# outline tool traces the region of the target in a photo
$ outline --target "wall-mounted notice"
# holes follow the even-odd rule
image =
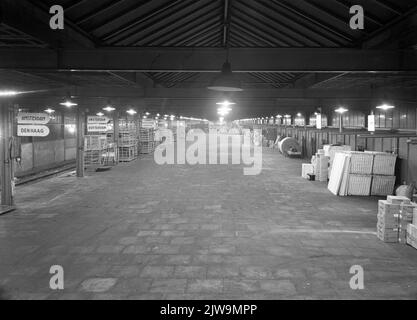
[[[19,113],[17,118],[18,124],[30,124],[43,125],[47,124],[50,120],[50,116],[48,114],[44,113]]]
[[[87,131],[90,132],[107,132],[107,124],[93,123],[88,123],[87,126]]]
[[[142,128],[155,128],[156,124],[155,120],[149,119],[143,119],[141,125]]]
[[[371,132],[375,132],[375,115],[368,115],[368,131]]]
[[[94,116],[88,116],[87,119],[87,123],[90,124],[107,124],[109,121],[110,120],[106,117]]]
[[[321,114],[317,114],[316,117],[316,128],[318,129],[322,129],[322,116]]]
[[[17,135],[20,137],[45,137],[49,135],[50,131],[48,127],[43,125],[18,125],[17,128]]]

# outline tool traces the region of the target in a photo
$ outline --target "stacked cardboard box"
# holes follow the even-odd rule
[[[304,163],[303,165],[302,163],[302,176],[304,179],[308,179],[308,176],[309,174],[312,175],[314,174],[314,168],[313,164]]]
[[[412,223],[407,224],[406,243],[413,247],[417,249],[417,207],[415,207],[413,208],[413,212]]]
[[[378,206],[378,212],[377,235],[379,239],[385,242],[396,243],[406,243],[407,235],[407,229],[408,225],[412,220],[412,212],[417,206],[416,204],[410,202],[409,198],[396,196],[388,196],[386,200],[380,200]]]
[[[329,158],[324,155],[325,154],[317,153],[315,159],[314,163],[313,163],[315,171],[316,179],[321,182],[327,182],[328,178],[328,174]]]
[[[310,164],[302,164],[302,177],[306,179],[309,179],[308,175],[315,175],[315,180],[318,181],[323,182],[327,182],[328,178],[328,173],[329,159],[328,157],[324,155],[324,151],[325,150],[321,149],[312,157]]]

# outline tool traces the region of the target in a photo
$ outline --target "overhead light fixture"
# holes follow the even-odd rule
[[[221,102],[218,102],[215,104],[220,105],[224,107],[228,107],[232,105],[234,105],[237,103],[233,102],[232,102],[228,100],[225,100]]]
[[[43,111],[49,114],[51,114],[55,112],[56,111],[50,108],[47,109]]]
[[[228,92],[238,92],[243,91],[239,82],[235,78],[232,72],[231,66],[230,62],[226,61],[223,65],[222,67],[221,74],[214,79],[208,87],[209,90]]]
[[[375,107],[378,109],[381,109],[385,111],[388,110],[396,108],[394,107],[396,106],[385,104]]]
[[[100,117],[104,116],[104,113],[100,112],[99,111],[96,115]]]
[[[115,111],[117,109],[113,107],[109,105],[109,106],[104,107],[103,110],[109,112]]]
[[[8,97],[15,96],[19,94],[20,94],[20,92],[9,90],[0,90],[0,97]]]
[[[133,110],[134,109],[130,109],[126,111],[128,114],[133,116],[133,115],[137,114],[137,111]]]
[[[340,107],[334,111],[340,114],[342,114],[348,111],[349,110],[343,107]]]
[[[69,108],[74,106],[78,106],[78,104],[74,102],[72,102],[71,100],[67,100],[59,104],[61,105]]]

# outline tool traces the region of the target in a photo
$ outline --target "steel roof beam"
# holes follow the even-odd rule
[[[0,3],[0,23],[3,23],[42,41],[54,48],[75,46],[80,47],[94,48],[98,41],[66,19],[64,32],[56,32],[49,27],[49,21],[51,16],[45,6],[39,2],[35,5],[26,0],[17,1],[13,0],[2,0]]]
[[[65,71],[116,71],[139,72],[219,72],[219,67],[224,61],[224,48],[168,48],[162,47],[152,48],[112,47],[110,48],[84,49],[63,49],[58,51],[46,49],[30,49],[26,48],[14,49],[0,48],[0,69],[56,70]],[[314,72],[382,72],[417,71],[417,52],[413,50],[376,50],[329,48],[230,48],[230,58],[234,72]]]

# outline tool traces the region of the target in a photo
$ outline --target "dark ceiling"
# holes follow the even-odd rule
[[[417,49],[417,0],[140,0],[3,0],[2,14],[0,18],[0,47],[8,48],[47,47],[56,49],[60,47],[126,47],[160,47],[273,48],[322,48]],[[0,70],[0,87],[33,88],[72,86],[144,86],[174,88],[205,88],[216,74],[196,72],[152,72],[128,75],[112,72],[87,72],[8,70]],[[417,74],[334,74],[330,76],[321,75],[318,81],[309,81],[313,74],[280,72],[248,72],[237,74],[244,89],[320,88],[324,89],[343,88],[384,87],[396,88],[400,87],[417,88]],[[46,31],[39,24],[47,24],[50,6],[59,4],[65,9],[66,27],[65,38]],[[357,3],[365,8],[365,31],[351,30],[348,23],[350,18],[349,8]],[[8,19],[8,10],[15,12]]]

